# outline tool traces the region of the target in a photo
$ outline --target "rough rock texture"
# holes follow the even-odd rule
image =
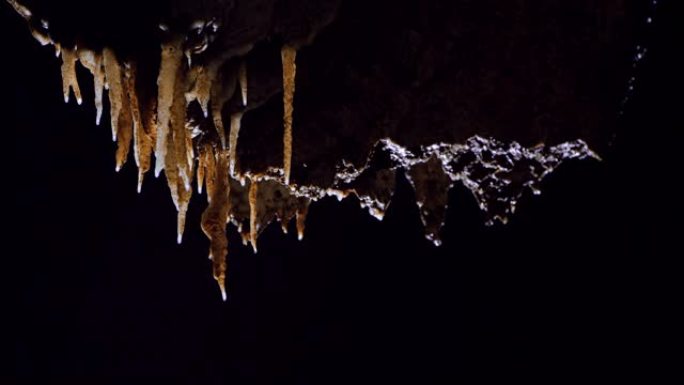
[[[163,168],[177,208],[180,241],[194,174],[199,187],[205,181],[211,202],[204,217],[219,282],[225,275],[227,240],[220,235],[223,218],[238,225],[244,241],[256,248],[256,237],[275,218],[286,224],[295,216],[301,238],[309,203],[327,195],[356,194],[371,214],[380,220],[391,201],[397,176],[403,173],[414,188],[427,238],[437,244],[447,205],[448,190],[457,182],[471,190],[490,221],[505,222],[526,190],[537,193],[540,180],[566,159],[598,158],[612,134],[632,69],[636,35],[647,1],[627,0],[547,0],[426,0],[404,1],[316,0],[190,0],[94,2],[83,0],[7,0],[28,23],[31,33],[43,45],[52,44],[63,60],[64,98],[72,91],[80,101],[78,61],[96,77],[95,90],[108,87],[114,137],[119,141],[117,169],[125,162],[132,137],[135,157],[143,175],[150,166],[149,155],[155,141],[156,173]]]

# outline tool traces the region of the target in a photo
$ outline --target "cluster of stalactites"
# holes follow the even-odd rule
[[[177,213],[177,241],[181,244],[188,205],[193,193],[193,180],[196,174],[197,189],[200,194],[206,186],[208,206],[202,217],[202,229],[210,240],[210,257],[213,262],[214,275],[225,299],[226,258],[228,250],[226,224],[232,219],[230,189],[231,181],[246,178],[236,172],[237,146],[243,111],[231,113],[228,136],[225,131],[222,111],[239,84],[242,105],[246,106],[248,102],[247,68],[244,60],[238,67],[234,76],[226,78],[219,76],[220,63],[189,67],[183,59],[183,41],[179,37],[162,45],[160,66],[157,81],[157,98],[139,101],[136,85],[137,62],[131,61],[122,62],[111,49],[106,48],[99,52],[76,47],[63,47],[53,42],[62,61],[61,70],[65,103],[69,102],[72,92],[78,104],[83,103],[76,72],[76,63],[80,62],[93,76],[97,125],[101,122],[104,90],[108,91],[110,110],[112,139],[117,142],[116,159],[116,171],[120,170],[127,160],[132,142],[135,162],[138,167],[138,193],[142,188],[144,174],[152,168],[152,152],[155,156],[154,174],[158,177],[163,169]],[[292,122],[296,50],[287,46],[282,49],[284,104],[284,183],[289,184],[292,150]],[[206,119],[211,117],[219,143],[203,142],[197,145],[198,155],[193,144],[193,131],[187,115],[188,106],[197,101]],[[259,176],[251,176],[247,197],[249,204],[249,232],[241,234],[257,252],[257,237],[263,225],[258,202],[259,192]],[[300,205],[291,215],[281,218],[285,230],[289,220],[295,217],[299,236],[302,240],[308,202]]]
[[[99,52],[75,46],[71,47],[62,46],[50,37],[47,20],[36,23],[30,10],[14,0],[7,0],[17,13],[26,20],[33,36],[43,45],[54,45],[56,56],[62,59],[61,70],[64,100],[68,103],[72,94],[80,106],[83,101],[75,67],[78,62],[92,74],[94,81],[94,102],[96,109],[96,124],[99,125],[102,117],[104,91],[108,90],[112,138],[117,144],[115,168],[118,172],[127,160],[132,142],[134,158],[138,169],[137,190],[141,192],[144,174],[152,168],[152,152],[155,156],[154,173],[158,177],[163,169],[177,213],[177,241],[181,242],[184,231],[186,214],[193,191],[193,181],[196,172],[198,193],[206,186],[208,206],[202,217],[202,228],[211,243],[209,255],[213,262],[214,274],[225,300],[226,257],[228,250],[226,224],[230,221],[236,222],[244,240],[248,240],[256,253],[258,232],[273,219],[269,216],[276,211],[285,229],[292,218],[296,217],[299,239],[302,238],[308,201],[290,197],[288,203],[297,202],[291,209],[267,207],[259,202],[259,197],[274,189],[273,182],[267,182],[267,188],[260,193],[258,175],[250,175],[249,190],[244,192],[249,206],[249,233],[242,232],[241,215],[231,213],[231,185],[236,179],[245,180],[245,176],[237,174],[237,146],[243,111],[231,113],[228,136],[226,134],[222,114],[223,108],[233,95],[238,84],[242,106],[246,108],[248,101],[248,78],[246,61],[242,61],[232,76],[222,74],[220,70],[227,58],[223,58],[202,66],[192,66],[190,61],[184,61],[184,40],[180,36],[162,44],[160,66],[157,81],[157,97],[139,101],[136,82],[137,65],[135,61],[122,61],[109,47]],[[286,45],[282,50],[284,118],[284,184],[289,185],[292,151],[292,123],[296,49]],[[187,116],[187,109],[192,102],[198,102],[206,119],[211,116],[219,143],[201,142],[197,144],[198,155],[193,140],[193,127]]]
[[[67,47],[53,41],[47,31],[47,22],[36,23],[30,11],[13,0],[7,0],[27,22],[33,35],[42,45],[54,44],[57,57],[61,56],[64,102],[69,102],[72,94],[79,105],[82,100],[76,69],[79,62],[93,75],[97,125],[102,120],[104,91],[108,89],[112,137],[117,142],[116,171],[120,170],[128,158],[131,144],[138,169],[138,191],[140,193],[145,173],[152,168],[152,153],[155,153],[155,176],[163,170],[177,211],[177,242],[182,241],[188,205],[192,195],[194,180],[200,195],[205,189],[208,205],[201,218],[201,227],[210,241],[209,256],[213,264],[213,273],[225,300],[228,245],[226,227],[229,222],[235,225],[245,245],[250,244],[256,253],[258,235],[274,220],[280,220],[283,231],[287,233],[288,224],[295,218],[299,240],[303,238],[309,203],[324,196],[336,196],[340,199],[354,193],[362,206],[378,219],[382,218],[392,198],[397,170],[405,170],[405,177],[413,187],[427,238],[438,245],[440,229],[443,225],[451,186],[458,180],[472,191],[480,206],[492,220],[505,222],[526,189],[537,192],[535,185],[566,159],[598,158],[581,139],[551,147],[524,148],[515,142],[504,144],[490,138],[472,137],[463,145],[440,143],[425,147],[415,154],[388,139],[379,140],[374,150],[385,152],[392,164],[387,168],[376,170],[371,167],[372,153],[366,165],[359,169],[350,164],[338,170],[334,185],[326,189],[314,186],[290,186],[296,59],[296,48],[286,45],[281,50],[283,89],[283,176],[271,171],[267,176],[239,172],[236,152],[243,114],[249,102],[247,65],[244,60],[231,72],[223,68],[226,58],[201,65],[192,65],[184,60],[184,40],[179,37],[162,44],[156,97],[139,100],[136,82],[138,63],[121,59],[109,48],[98,52],[74,46]],[[212,123],[217,133],[192,141],[201,132],[186,112],[192,103],[197,103],[208,122]],[[227,133],[222,113],[239,85],[242,109],[231,113]],[[528,168],[528,173],[517,172],[521,164]]]

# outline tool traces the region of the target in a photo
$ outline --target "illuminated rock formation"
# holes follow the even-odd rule
[[[622,55],[631,49],[638,12],[625,0],[614,0],[600,4],[554,0],[543,6],[543,21],[528,15],[528,1],[507,2],[425,1],[389,10],[383,5],[354,0],[272,0],[191,2],[178,0],[157,14],[130,14],[126,9],[135,5],[128,0],[113,8],[100,23],[76,24],[65,2],[8,0],[41,45],[53,45],[60,56],[64,98],[68,103],[71,93],[81,105],[77,62],[93,75],[96,123],[101,121],[104,94],[108,95],[112,137],[117,142],[116,170],[128,160],[130,143],[139,172],[138,192],[155,156],[154,175],[164,173],[177,213],[177,242],[182,242],[187,208],[194,191],[206,193],[208,203],[200,226],[209,239],[215,277],[225,298],[228,243],[226,224],[232,222],[256,253],[258,236],[273,220],[279,220],[284,231],[294,218],[299,240],[303,238],[309,204],[329,195],[342,199],[353,193],[372,216],[380,220],[391,203],[398,177],[405,177],[414,189],[427,239],[439,246],[450,191],[458,183],[471,190],[490,223],[506,221],[525,192],[538,193],[541,180],[564,161],[597,157],[613,132],[620,100],[633,63]],[[128,41],[119,36],[115,19],[130,15],[125,31]],[[359,29],[368,32],[366,40],[352,41],[346,36]],[[559,23],[561,17],[575,17],[577,23]],[[89,9],[89,3],[75,1],[76,5]]]
[[[294,106],[293,107],[294,99],[296,67],[295,61],[296,55],[296,51],[293,47],[285,46],[281,50],[283,71],[283,89],[284,127],[283,146],[284,150],[283,155],[283,163],[285,184],[289,184],[291,170],[292,148],[292,126]]]

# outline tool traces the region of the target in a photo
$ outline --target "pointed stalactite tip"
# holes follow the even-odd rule
[[[249,239],[255,254],[257,253],[258,220],[258,188],[259,186],[257,180],[252,180],[250,183],[249,195],[248,196],[250,212],[250,228]]]
[[[142,190],[142,186],[144,178],[144,174],[142,170],[140,168],[138,173],[137,188],[137,193],[140,194],[141,194]]]
[[[218,282],[221,294],[222,300],[224,302],[228,301],[227,300],[227,295],[225,287],[225,283],[224,283],[220,281]]]
[[[248,94],[248,83],[246,63],[245,61],[242,61],[240,65],[238,70],[239,74],[239,82],[241,90],[242,104],[243,106],[247,106]]]

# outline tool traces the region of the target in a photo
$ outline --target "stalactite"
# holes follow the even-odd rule
[[[122,79],[123,93],[123,99],[119,117],[117,122],[118,126],[117,131],[116,169],[117,172],[122,168],[126,161],[130,150],[130,146],[133,138],[133,119],[130,101],[128,97],[128,89],[125,79]]]
[[[284,122],[284,133],[283,142],[284,150],[283,157],[284,175],[285,185],[289,184],[290,178],[292,151],[292,134],[293,112],[293,101],[295,89],[295,84],[296,66],[295,62],[296,56],[296,48],[286,45],[281,50],[281,55],[283,74],[283,82]]]
[[[212,174],[213,170],[210,167],[210,158],[214,158],[214,155],[210,145],[208,144],[199,145],[198,156],[197,177],[196,175],[198,193],[201,194],[204,189],[205,179],[207,186],[207,200],[210,201],[211,197],[211,193],[208,188],[208,186],[210,183],[210,179],[213,178]]]
[[[174,98],[174,91],[176,87],[176,81],[183,54],[182,47],[182,39],[178,38],[169,42],[162,44],[160,69],[157,81],[158,91],[157,114],[157,128],[158,130],[155,151],[156,162],[155,167],[155,174],[157,177],[165,166],[166,153],[168,147],[167,142],[169,137],[170,127],[170,116]]]
[[[183,186],[185,184],[180,181],[179,174],[177,156],[175,149],[174,137],[170,131],[162,133],[160,129],[159,135],[166,135],[166,139],[165,142],[169,148],[164,150],[164,159],[162,159],[164,166],[164,173],[170,192],[172,199],[177,211],[179,213],[181,208],[179,203],[180,199],[179,196],[181,193],[179,190],[179,186]],[[161,160],[157,159],[158,163]]]
[[[48,34],[42,32],[34,28],[30,28],[31,33],[34,38],[35,39],[43,46],[48,45],[53,43],[53,42]]]
[[[206,151],[205,152],[204,166],[205,170],[205,187],[207,194],[207,200],[211,203],[211,197],[214,196],[217,183],[216,178],[217,159],[214,150],[210,144],[205,146]]]
[[[245,246],[249,245],[250,239],[250,234],[247,232],[240,232],[241,239],[243,246]]]
[[[116,171],[119,172],[126,162],[131,146],[131,141],[133,138],[133,124],[130,107],[127,100],[125,100],[121,112],[121,116],[119,116],[119,129],[117,133],[116,144]]]
[[[448,174],[443,171],[442,162],[437,156],[432,156],[427,161],[414,164],[405,174],[407,179],[414,189],[416,202],[418,206],[421,220],[424,226],[426,238],[438,247],[441,243],[440,235],[439,233],[445,218],[449,199],[448,194],[454,184]]]
[[[230,211],[230,186],[228,178],[228,161],[226,151],[219,151],[216,163],[216,167],[207,168],[207,193],[211,196],[209,205],[202,215],[201,226],[203,231],[210,240],[210,250],[209,257],[213,263],[213,274],[220,288],[223,300],[226,300],[226,291],[225,282],[227,265],[226,261],[228,250],[228,239],[226,233],[226,224],[228,220]],[[215,188],[209,188],[209,179],[215,180]]]
[[[103,95],[105,80],[105,72],[103,66],[103,62],[102,55],[93,51],[85,49],[78,49],[78,56],[81,63],[84,67],[90,71],[93,76],[94,82],[94,89],[96,113],[96,125],[100,124],[103,108]]]
[[[219,104],[216,100],[212,104],[212,117],[214,124],[219,140],[221,144],[221,148],[225,150],[226,148],[226,141],[224,123],[223,125],[222,110],[223,104]]]
[[[226,79],[222,76],[220,76],[217,81],[212,84],[211,99],[212,118],[220,141],[222,149],[227,149],[225,130],[223,122],[222,111],[225,104],[234,93],[236,85],[236,80],[234,72],[231,71]]]
[[[175,151],[175,160],[179,175],[186,189],[189,189],[191,185],[191,176],[192,160],[188,161],[188,138],[189,134],[186,128],[186,101],[184,93],[185,85],[185,72],[179,68],[176,76],[174,92],[174,97],[170,113],[170,134],[173,138],[173,146],[169,145],[169,151]]]
[[[206,153],[207,151],[203,145],[200,145],[198,152],[198,160],[196,176],[197,190],[200,195],[202,194],[203,190],[203,186],[205,177],[206,163]]]
[[[186,219],[189,202],[192,196],[192,187],[187,188],[183,183],[179,183],[178,188],[178,193],[179,197],[178,202],[177,227],[177,243],[180,244],[182,243],[185,226]]]
[[[138,191],[140,192],[142,187],[142,183],[144,179],[144,174],[152,168],[152,155],[155,146],[157,133],[156,108],[157,98],[149,98],[142,112],[143,127],[145,136],[144,145],[140,148],[141,168],[139,168],[138,177]]]
[[[221,144],[221,148],[225,150],[226,148],[226,141],[225,130],[223,122],[222,111],[225,100],[212,99],[212,119],[214,123],[215,128]]]
[[[306,199],[299,203],[296,214],[296,223],[298,235],[298,240],[302,240],[304,236],[306,221],[306,217],[307,217],[310,200]]]
[[[239,65],[238,74],[241,93],[243,107],[247,105],[248,95],[248,81],[247,72],[246,61],[243,60]]]
[[[191,71],[191,75],[193,83],[192,88],[186,95],[186,100],[189,105],[193,101],[197,100],[201,107],[205,117],[208,117],[209,111],[209,101],[210,101],[212,85],[216,78],[217,69],[213,64],[208,66],[201,66],[193,67]]]
[[[144,127],[146,135],[150,138],[152,146],[151,150],[153,150],[157,135],[157,119],[156,121],[157,102],[156,98],[149,98],[143,111],[143,119]]]
[[[237,157],[237,144],[240,130],[241,126],[242,112],[237,112],[231,115],[231,121],[229,142],[230,160],[230,175],[233,176],[235,175],[235,168]]]
[[[28,22],[30,31],[33,37],[43,46],[53,43],[49,35],[33,27],[31,22],[33,17],[32,12],[26,7],[20,4],[15,0],[6,0],[14,9],[18,14]],[[47,29],[47,23],[43,26]]]
[[[61,72],[62,78],[64,99],[65,103],[69,103],[70,89],[72,90],[78,104],[81,105],[82,101],[81,93],[76,74],[75,64],[78,60],[77,50],[65,48],[62,51],[62,61]]]
[[[121,113],[119,116],[119,127],[116,136],[116,171],[120,170],[126,162],[131,146],[131,141],[133,138],[133,117],[131,114],[131,107],[127,96],[124,94],[123,104],[121,106]]]
[[[124,85],[133,124],[133,135],[135,139],[134,144],[134,157],[136,164],[140,169],[141,165],[141,149],[144,144],[145,136],[139,102],[136,89],[136,64],[130,62],[124,64]]]
[[[136,88],[137,67],[135,63],[127,63],[125,66],[125,88],[128,100],[131,117],[133,124],[134,150],[134,158],[139,171],[138,174],[138,182],[137,191],[141,192],[144,175],[150,168],[152,145],[152,141],[145,131]]]
[[[20,4],[15,0],[7,0],[7,1],[15,10],[20,16],[26,20],[30,20],[32,16],[32,12],[27,8],[21,4]]]
[[[251,180],[250,185],[249,193],[250,221],[250,231],[249,236],[250,242],[255,253],[257,253],[258,217],[258,182],[255,180]]]
[[[165,165],[165,175],[172,199],[178,213],[181,211],[180,198],[181,191],[179,191],[179,186],[183,186],[185,184],[180,182],[176,158],[176,152],[172,147],[171,150],[165,152],[165,157],[164,161]],[[167,143],[171,146],[173,146],[174,139],[170,133],[168,133]],[[179,241],[181,236],[180,232],[178,234]],[[179,224],[176,228],[180,228]],[[180,220],[180,213],[178,218]]]
[[[116,142],[117,138],[118,122],[124,101],[124,94],[121,76],[121,68],[114,52],[108,48],[103,49],[103,61],[106,77],[106,83],[109,87],[110,114],[111,120],[112,140]]]
[[[127,93],[125,89],[123,76],[124,76],[123,70],[112,50],[105,48],[103,51],[103,60],[107,83],[109,87],[110,110],[111,118],[113,140],[117,141],[116,164],[116,170],[119,171],[125,162],[128,154],[132,137],[132,120],[130,107]]]
[[[177,242],[181,243],[184,230],[187,209],[192,193],[191,183],[193,175],[192,159],[188,160],[189,156],[188,143],[192,144],[186,126],[185,72],[177,65],[176,70],[171,108],[168,112],[169,116],[166,153],[164,165],[165,174],[178,212],[177,219]]]
[[[192,180],[194,176],[194,171],[195,157],[193,144],[191,132],[187,128],[184,132],[185,142],[185,160],[186,162],[185,166],[188,173],[188,177],[186,185],[186,188],[191,190]]]

